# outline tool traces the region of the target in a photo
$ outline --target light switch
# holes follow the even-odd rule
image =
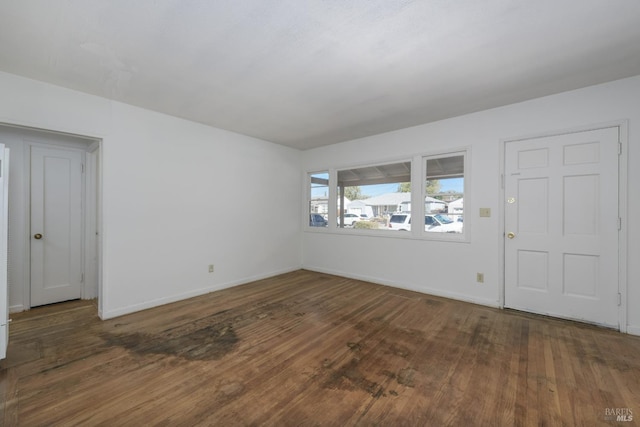
[[[491,215],[491,209],[489,208],[480,208],[479,211],[479,216],[482,217],[490,217]]]

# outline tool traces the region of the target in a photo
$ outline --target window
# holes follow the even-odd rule
[[[432,156],[424,157],[425,173],[424,198],[425,202],[425,232],[432,233],[447,233],[462,234],[464,230],[464,184],[466,152],[458,152]]]
[[[389,220],[394,213],[401,212],[411,212],[411,161],[394,163],[341,170],[337,171],[337,198],[336,207],[337,227],[342,228],[391,230]]]
[[[309,202],[308,206],[309,224],[310,227],[327,227],[328,223],[328,209],[329,187],[329,173],[327,172],[309,173]]]
[[[405,238],[454,241],[468,241],[468,231],[465,226],[464,199],[470,149],[463,148],[431,155],[416,154],[407,160],[341,169],[330,169],[318,172],[309,172],[307,178],[308,209],[306,214],[310,230],[330,230],[345,234],[366,232],[374,234]]]

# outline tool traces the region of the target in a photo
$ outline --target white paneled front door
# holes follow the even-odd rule
[[[618,304],[618,184],[619,128],[613,127],[603,129],[546,137],[507,142],[505,150],[505,307],[615,327],[619,327]]]
[[[30,238],[31,258],[31,306],[35,306],[81,298],[82,288],[82,151],[31,146],[31,234]]]

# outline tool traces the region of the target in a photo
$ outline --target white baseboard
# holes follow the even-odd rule
[[[304,266],[303,268],[307,270],[312,271],[340,276],[357,280],[365,281],[386,286],[418,292],[423,294],[436,296],[496,308],[501,308],[499,301],[495,301],[487,299],[472,297],[460,293],[444,291],[437,289],[413,286],[392,281],[387,281],[379,278],[362,275],[353,274],[340,271]]]
[[[453,292],[442,291],[442,290],[405,285],[394,281],[388,281],[377,278],[364,275],[360,275],[329,269],[318,268],[307,266],[301,267],[310,271],[314,271],[322,273],[336,275],[357,280],[361,280],[373,283],[397,288],[404,289],[426,294],[477,304],[495,308],[501,308],[500,302],[481,298],[468,297],[470,296]],[[640,326],[628,325],[625,333],[632,335],[640,336]]]
[[[640,326],[637,326],[627,325],[627,330],[626,332],[631,335],[633,335],[640,336]]]
[[[23,304],[19,304],[19,305],[10,306],[9,309],[9,313],[15,313],[25,311],[26,309]]]
[[[187,299],[195,297],[228,288],[256,281],[299,270],[302,267],[296,267],[272,272],[260,275],[248,277],[233,281],[209,287],[161,298],[159,298],[132,305],[111,310],[104,310],[98,314],[102,320],[105,320],[151,308]]]

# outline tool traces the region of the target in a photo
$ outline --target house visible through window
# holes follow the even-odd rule
[[[371,230],[400,237],[458,241],[466,241],[464,201],[465,189],[465,178],[469,149],[431,155],[416,155],[410,160],[311,173],[308,174],[308,211],[310,227],[326,227],[330,229]],[[421,168],[414,175],[423,177],[412,182],[412,166]]]
[[[410,211],[411,197],[411,161],[393,163],[341,170],[337,171],[337,203],[336,208],[337,224],[338,228],[345,228],[383,230],[389,229],[389,219],[394,213]]]
[[[425,209],[425,232],[434,233],[451,233],[462,234],[464,229],[464,181],[466,152],[459,152],[425,157],[425,183],[424,187]]]

